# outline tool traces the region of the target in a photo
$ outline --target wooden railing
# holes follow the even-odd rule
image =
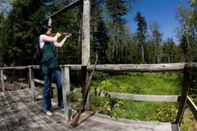
[[[187,98],[187,103],[195,118],[197,121],[197,107],[193,101],[188,95]]]
[[[186,104],[189,106],[196,119],[197,119],[197,107],[192,100],[188,95],[189,90],[191,86],[191,72],[192,68],[197,68],[197,64],[195,63],[175,63],[171,64],[116,64],[96,65],[96,71],[124,72],[160,72],[173,71],[177,72],[178,71],[183,72],[183,82],[182,91],[180,96],[176,95],[145,95],[127,94],[111,92],[108,92],[112,98],[125,99],[133,100],[138,101],[151,101],[170,102],[178,102],[179,106],[177,115],[175,123],[179,125],[180,125],[183,117],[184,111]],[[65,108],[65,113],[64,113],[66,118],[69,119],[71,115],[71,109],[69,97],[70,91],[70,71],[73,70],[81,70],[82,65],[61,65],[61,67],[63,74],[63,96]],[[28,69],[29,71],[29,84],[32,91],[32,99],[34,103],[35,101],[35,81],[32,69],[37,69],[40,67],[36,65],[31,65],[31,66],[9,67],[0,67],[1,83],[3,88],[4,86],[3,73],[4,70],[19,69],[17,70]],[[87,65],[87,70],[92,70],[93,66],[94,65],[89,65],[88,67]],[[2,90],[5,91],[5,89]]]

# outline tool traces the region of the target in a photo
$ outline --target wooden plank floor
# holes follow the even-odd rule
[[[58,109],[54,109],[53,114],[52,116],[48,116],[44,114],[41,110],[41,104],[38,103],[34,104],[31,101],[31,95],[29,89],[25,89],[23,90],[10,92],[6,92],[4,96],[1,92],[0,95],[0,131],[175,131],[171,128],[174,127],[169,123],[146,122],[138,121],[124,120],[126,119],[116,120],[111,118],[103,115],[97,114],[91,117],[79,126],[75,128],[71,128],[68,124],[63,117],[63,112],[59,111]]]

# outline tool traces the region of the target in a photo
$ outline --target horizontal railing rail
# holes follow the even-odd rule
[[[100,93],[99,97],[100,96],[104,97],[107,96],[111,96],[109,97],[119,99],[126,100],[142,101],[153,102],[178,102],[179,98],[179,96],[177,95],[150,95],[134,94],[123,93],[111,92],[108,92],[104,93]]]
[[[184,74],[183,77],[183,83],[182,92],[180,96],[176,95],[152,95],[132,94],[111,92],[107,93],[113,98],[124,99],[128,100],[143,101],[164,102],[177,102],[179,103],[179,107],[176,120],[176,124],[180,125],[181,123],[184,112],[184,109],[187,103],[195,117],[196,119],[197,117],[197,107],[188,95],[189,89],[191,86],[191,69],[193,68],[197,68],[197,63],[171,63],[169,64],[108,64],[96,65],[96,71],[104,71],[123,72],[157,72],[180,71]],[[69,113],[71,109],[70,108],[69,93],[70,95],[70,70],[79,70],[77,71],[83,70],[82,65],[78,64],[70,64],[66,65],[60,65],[61,68],[63,73],[64,78],[63,79],[63,92],[65,108],[65,115],[68,120],[70,115]],[[30,87],[32,90],[32,96],[33,102],[35,99],[35,82],[37,82],[43,84],[43,81],[37,80],[39,79],[34,79],[33,71],[31,70],[36,69],[40,69],[39,65],[30,65],[28,66],[4,67],[0,67],[1,84],[3,88],[4,86],[3,74],[3,70],[17,70],[28,69],[29,71],[29,83]],[[94,65],[88,65],[86,69],[91,71],[94,67]],[[100,96],[105,96],[104,94]],[[4,87],[3,91],[5,91]]]
[[[154,72],[171,71],[181,71],[183,70],[186,63],[172,63],[170,64],[106,64],[96,65],[96,71],[120,71],[137,72]],[[60,67],[68,67],[72,70],[81,70],[82,65],[78,64],[74,65],[75,64],[71,65],[69,64],[67,65],[60,65]],[[94,66],[95,65],[88,65],[87,68],[87,70],[92,70]],[[37,65],[32,65],[33,70],[34,69],[38,69],[40,67]],[[188,64],[191,66],[192,66],[192,64]]]
[[[167,64],[101,64],[96,65],[96,70],[99,71],[120,71],[137,72],[154,72],[171,71],[182,71],[184,68],[186,64],[186,63],[169,63]],[[18,66],[4,67],[0,67],[0,70],[19,69],[26,69],[30,67],[34,69],[39,69],[39,65],[30,65],[28,66]],[[78,64],[68,64],[64,65],[60,65],[60,67],[68,67],[72,70],[81,70],[82,65]],[[94,65],[88,65],[87,68],[89,70],[91,70],[92,69]],[[193,66],[197,67],[197,63],[192,63],[187,65],[192,66]]]

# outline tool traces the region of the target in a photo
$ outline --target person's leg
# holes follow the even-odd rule
[[[43,111],[45,112],[50,111],[51,106],[50,91],[50,87],[51,81],[50,76],[51,74],[47,68],[48,67],[45,67],[44,74],[44,82],[43,97]]]
[[[62,89],[62,80],[61,71],[56,69],[55,68],[52,72],[52,80],[56,83],[58,98],[58,105],[61,109],[62,108],[64,107],[63,102],[63,96],[62,92],[63,94]]]

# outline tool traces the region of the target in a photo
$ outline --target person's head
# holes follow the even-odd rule
[[[45,24],[44,23],[41,27],[40,33],[43,34],[50,35],[52,32],[52,27]]]

